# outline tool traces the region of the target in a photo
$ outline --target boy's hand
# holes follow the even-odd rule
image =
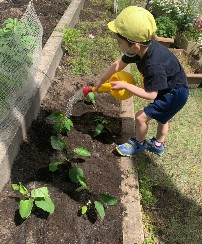
[[[95,93],[103,83],[104,82],[99,81],[98,80],[94,86],[95,88]]]
[[[113,90],[117,90],[126,89],[127,85],[127,83],[122,81],[111,81],[110,83],[112,86],[111,90],[112,89]]]

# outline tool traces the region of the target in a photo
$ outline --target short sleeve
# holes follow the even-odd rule
[[[138,62],[140,59],[139,55],[137,55],[130,57],[125,55],[124,54],[121,58],[122,61],[127,64],[134,63]]]

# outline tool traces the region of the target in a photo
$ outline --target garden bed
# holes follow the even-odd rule
[[[42,104],[40,113],[36,121],[34,121],[29,131],[27,141],[21,145],[21,149],[13,165],[10,182],[5,187],[1,195],[0,207],[1,219],[0,223],[1,227],[1,237],[2,243],[21,243],[20,240],[24,240],[27,243],[98,243],[122,243],[122,214],[123,210],[120,202],[121,192],[120,188],[121,180],[121,172],[119,166],[119,158],[113,153],[115,144],[118,140],[121,129],[121,121],[119,117],[119,103],[107,95],[104,95],[97,99],[96,111],[82,100],[74,106],[73,113],[71,118],[74,123],[74,128],[67,135],[63,137],[67,143],[69,152],[76,147],[86,147],[92,154],[91,158],[85,159],[79,157],[74,159],[73,163],[84,170],[85,176],[93,190],[90,195],[83,193],[78,193],[74,190],[79,186],[70,181],[68,177],[68,171],[72,164],[61,167],[59,171],[55,173],[51,173],[48,169],[49,163],[60,157],[51,147],[50,142],[50,137],[53,133],[52,126],[46,117],[53,111],[58,110],[64,111],[68,100],[74,93],[69,92],[66,83],[59,79],[55,79]],[[49,216],[46,214],[36,211],[31,217],[24,221],[21,220],[18,211],[18,196],[11,188],[11,183],[18,183],[21,182],[30,189],[37,187],[47,186],[56,208],[55,213]],[[78,216],[79,209],[90,200],[95,200],[99,193],[107,193],[117,198],[119,202],[118,205],[110,207],[106,210],[106,217],[103,221],[96,215],[92,215],[89,219],[86,217]],[[91,123],[96,116],[103,116],[111,122],[109,128],[111,132],[94,139],[91,137],[95,128]],[[73,87],[78,83],[78,79],[69,77],[69,82]],[[88,79],[91,77],[84,77]]]
[[[65,112],[68,105],[68,101],[83,84],[96,79],[95,75],[88,75],[80,77],[71,75],[68,66],[61,70],[64,66],[66,57],[65,56],[60,65],[55,78],[41,106],[40,112],[37,119],[33,122],[26,139],[21,146],[20,151],[13,164],[10,181],[7,183],[0,196],[0,211],[1,217],[0,224],[1,228],[0,232],[1,242],[6,244],[23,243],[79,243],[101,243],[105,244],[109,243],[116,244],[123,243],[122,227],[123,207],[121,203],[121,171],[119,165],[120,159],[114,151],[115,144],[120,142],[121,136],[122,123],[120,117],[120,102],[117,101],[108,94],[103,94],[96,98],[96,103],[95,107],[83,100],[78,101],[73,108],[71,118],[74,124],[74,128],[66,135],[65,133],[63,137],[68,146],[68,150],[71,151],[76,147],[85,147],[91,152],[92,156],[88,158],[77,157],[69,164],[60,167],[59,171],[55,173],[51,173],[48,168],[49,163],[60,157],[60,154],[51,148],[50,138],[53,134],[53,128],[51,122],[46,118],[54,111],[58,110]],[[20,182],[30,190],[36,187],[47,186],[56,208],[54,214],[50,215],[40,211],[34,210],[33,214],[26,220],[22,220],[19,215],[18,207],[19,203],[19,195],[11,189],[11,184]],[[106,193],[112,195],[117,198],[118,202],[117,206],[111,206],[106,209],[106,216],[103,221],[94,213],[89,216],[79,216],[79,209],[89,200],[96,200],[99,193]],[[82,168],[85,173],[85,177],[93,190],[90,194],[76,192],[75,190],[78,186],[70,181],[68,177],[68,170],[72,165],[76,165]],[[107,132],[95,138],[93,136],[95,125],[93,121],[96,116],[102,116],[110,122]]]
[[[33,0],[33,5],[43,27],[43,45],[45,45],[46,41],[47,41],[58,22],[64,13],[68,6],[68,1],[54,0],[43,0],[37,1],[39,0]],[[7,1],[0,3],[0,29],[3,25],[3,22],[8,18],[21,18],[27,7],[30,0],[10,0],[12,1]]]
[[[172,53],[173,52],[180,62],[185,71],[187,75],[188,85],[189,83],[189,88],[196,88],[201,84],[202,80],[202,72],[201,74],[202,69],[198,63],[194,59],[194,58],[183,49],[171,49]]]

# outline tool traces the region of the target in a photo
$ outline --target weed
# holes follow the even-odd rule
[[[73,29],[67,28],[63,31],[64,35],[63,40],[64,40],[63,45],[64,48],[68,53],[70,55],[69,60],[72,74],[77,75],[93,74],[97,74],[101,72],[106,66],[106,60],[112,61],[118,58],[120,54],[117,43],[114,39],[108,37],[107,32],[104,39],[103,34],[93,36],[95,38],[88,37],[90,36],[86,34],[82,34],[82,31],[78,29]],[[97,54],[98,52],[101,58],[97,58]]]

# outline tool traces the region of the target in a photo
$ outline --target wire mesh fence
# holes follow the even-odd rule
[[[25,111],[25,109],[20,107],[27,106],[27,98],[37,86],[36,73],[38,63],[42,50],[42,41],[43,29],[32,4],[30,3],[21,19],[12,19],[8,18],[5,22],[3,27],[0,31],[0,140],[6,129],[8,130],[10,122],[9,121],[10,115],[15,111]]]

